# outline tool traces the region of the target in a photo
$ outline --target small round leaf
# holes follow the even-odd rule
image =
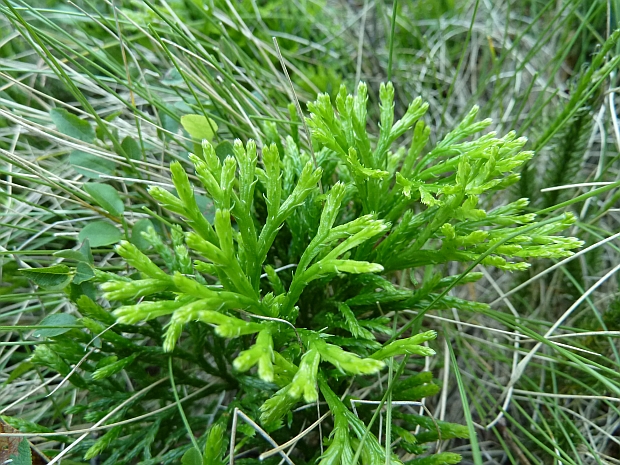
[[[89,223],[79,234],[78,238],[80,242],[88,238],[91,246],[92,247],[99,247],[113,244],[121,240],[122,236],[121,232],[113,225],[104,221],[94,221],[96,222]]]
[[[191,114],[193,115],[186,115],[181,118],[181,123],[183,127],[192,138],[200,140],[207,139],[205,140],[211,141],[218,128],[216,122],[202,115]]]
[[[114,160],[109,159],[79,150],[74,150],[69,156],[69,162],[76,171],[81,174],[90,178],[99,178],[99,174],[113,174],[116,164]]]
[[[85,191],[103,208],[108,212],[114,216],[121,217],[124,211],[124,204],[117,190],[108,184],[96,183],[85,183],[83,186]]]
[[[76,318],[70,314],[62,313],[58,313],[56,314],[48,315],[41,321],[39,325],[45,328],[37,329],[33,334],[34,337],[54,337],[65,333],[71,330],[72,328],[66,326],[74,326],[76,323]],[[52,326],[58,326],[57,328],[53,328]]]
[[[66,265],[54,265],[54,266],[43,268],[38,268],[20,269],[21,274],[25,276],[39,286],[43,288],[52,290],[61,289],[68,285],[71,279],[70,270]]]
[[[64,109],[60,108],[51,109],[50,116],[59,131],[63,134],[80,140],[87,143],[92,143],[95,138],[95,132],[89,122],[84,120]]]

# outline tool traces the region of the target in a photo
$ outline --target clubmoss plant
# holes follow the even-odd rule
[[[258,146],[256,141],[235,141],[229,154],[223,158],[208,141],[203,141],[200,153],[190,155],[196,177],[191,180],[183,165],[175,161],[169,166],[176,194],[160,187],[150,188],[150,194],[177,224],[142,233],[151,248],[145,251],[124,240],[115,249],[131,269],[130,273],[95,272],[120,328],[151,337],[168,353],[190,360],[188,352],[205,356],[204,347],[191,347],[212,328],[220,341],[208,345],[216,352],[205,354],[217,365],[203,364],[208,373],[224,379],[224,389],[237,392],[234,406],[243,406],[269,433],[287,429],[299,414],[297,404],[326,401],[332,416],[331,431],[322,453],[315,447],[297,448],[299,462],[332,465],[402,463],[397,451],[405,451],[412,463],[458,463],[458,454],[442,453],[424,459],[425,441],[468,437],[466,428],[394,411],[392,435],[403,440],[389,453],[373,432],[346,404],[347,388],[393,365],[396,375],[410,357],[426,357],[436,354],[428,344],[438,336],[434,330],[421,331],[418,319],[403,325],[398,311],[406,309],[423,313],[435,309],[486,311],[486,304],[462,299],[448,293],[456,285],[478,280],[483,274],[470,271],[476,263],[512,272],[527,269],[527,259],[568,257],[581,244],[577,239],[555,235],[575,222],[571,214],[538,222],[534,213],[524,213],[528,200],[494,206],[492,194],[519,181],[518,170],[533,154],[522,150],[526,140],[509,133],[501,137],[493,132],[478,135],[490,126],[491,120],[476,121],[476,106],[453,131],[429,149],[430,128],[422,120],[429,106],[420,98],[413,101],[401,119],[395,122],[393,85],[381,84],[379,135],[368,133],[366,85],[362,82],[352,96],[342,86],[333,106],[327,94],[308,105],[313,151],[308,154],[289,135],[283,143]],[[429,372],[389,380],[393,399],[417,400],[437,392]],[[92,310],[82,321],[94,335],[101,333],[113,319],[83,298],[81,307]],[[135,361],[135,355],[104,363],[92,376],[96,380],[112,377]],[[215,213],[210,220],[197,204],[193,183],[211,199]],[[120,431],[98,440],[97,454],[115,441]],[[447,264],[462,263],[460,274],[449,274]],[[385,392],[374,387],[370,397],[381,400]],[[176,383],[199,385],[199,378],[182,379]],[[49,348],[40,345],[39,361],[46,350],[50,367]],[[412,435],[416,426],[429,430]]]

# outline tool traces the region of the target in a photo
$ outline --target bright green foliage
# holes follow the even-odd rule
[[[9,425],[13,428],[23,433],[32,433],[39,432],[52,433],[53,430],[30,421],[23,419],[14,417],[10,417],[1,415],[0,420]]]
[[[97,456],[109,446],[111,442],[117,439],[122,429],[121,427],[113,427],[102,436],[89,448],[84,457],[85,460],[89,460]]]
[[[97,369],[93,374],[93,379],[100,380],[108,377],[120,371],[133,362],[137,358],[138,354],[135,354],[131,356],[114,362]]]
[[[258,374],[261,379],[268,382],[273,382],[274,378],[273,356],[273,342],[270,330],[267,328],[261,330],[258,334],[256,342],[251,348],[240,353],[238,357],[234,360],[234,367],[240,372],[246,371],[258,364]]]
[[[236,141],[222,158],[210,142],[203,139],[200,153],[191,156],[197,185],[207,195],[216,211],[211,222],[201,209],[185,166],[176,161],[169,165],[176,195],[158,186],[149,192],[176,225],[167,230],[146,226],[141,247],[123,240],[115,248],[131,269],[129,276],[95,272],[120,327],[106,332],[105,316],[94,303],[80,299],[83,326],[121,353],[118,358],[103,360],[91,376],[96,383],[112,379],[123,370],[131,370],[142,361],[133,354],[154,354],[153,347],[141,346],[119,335],[120,331],[154,335],[159,351],[188,360],[200,360],[208,348],[216,366],[205,360],[199,366],[239,389],[235,402],[250,407],[251,413],[267,430],[274,431],[295,420],[294,409],[299,402],[314,403],[323,395],[334,417],[334,426],[323,456],[313,458],[322,465],[351,464],[356,455],[365,464],[401,464],[396,456],[386,457],[385,449],[357,416],[339,399],[351,378],[377,374],[393,357],[424,357],[436,354],[427,344],[438,336],[433,330],[398,339],[389,315],[404,309],[426,311],[431,309],[486,310],[486,305],[447,295],[456,284],[476,281],[482,274],[446,276],[448,262],[480,263],[511,271],[524,270],[529,258],[559,258],[571,255],[581,241],[556,235],[575,221],[570,214],[555,222],[536,223],[535,214],[523,212],[529,203],[524,198],[507,205],[493,205],[492,193],[518,182],[517,169],[533,155],[521,150],[526,141],[510,133],[501,137],[492,132],[474,138],[491,124],[490,120],[476,121],[476,107],[432,149],[427,147],[431,129],[421,120],[429,106],[418,97],[400,119],[395,122],[392,84],[380,85],[380,133],[375,137],[367,132],[367,88],[361,82],[354,97],[343,86],[335,99],[336,112],[327,94],[308,105],[316,161],[290,137],[261,147],[255,141]],[[394,430],[416,454],[424,453],[423,442],[436,440],[426,418],[403,417]],[[396,381],[395,397],[416,400],[438,392],[429,373]],[[39,345],[33,359],[66,375],[70,365],[53,350]],[[458,425],[439,424],[441,439],[466,437]],[[91,447],[102,452],[114,440],[112,430]],[[426,463],[455,463],[456,456],[443,454]],[[430,431],[415,436],[410,432],[418,425]],[[200,385],[199,379],[181,379],[185,384]],[[213,427],[208,442],[221,436]]]
[[[175,161],[170,168],[178,197],[157,186],[149,191],[164,207],[182,218],[190,229],[182,237],[178,228],[172,231],[178,245],[170,250],[152,228],[143,235],[163,259],[167,271],[129,242],[121,242],[116,251],[142,276],[130,282],[109,281],[101,285],[108,299],[123,302],[114,312],[120,323],[132,324],[170,314],[163,349],[173,351],[186,325],[196,320],[213,326],[217,335],[228,338],[256,335],[253,345],[237,354],[232,363],[237,372],[246,372],[256,365],[261,381],[280,384],[280,390],[261,406],[261,422],[270,429],[277,429],[298,400],[310,403],[318,400],[318,375],[330,366],[345,375],[369,375],[384,368],[383,359],[403,355],[431,356],[436,352],[422,344],[437,337],[433,330],[382,345],[375,342],[373,319],[359,316],[379,304],[384,312],[404,308],[425,308],[434,299],[436,307],[476,308],[477,304],[438,294],[441,289],[455,285],[454,279],[431,273],[415,291],[393,285],[389,271],[478,260],[505,270],[523,270],[529,265],[517,259],[532,257],[556,258],[568,256],[580,243],[576,239],[554,236],[574,221],[569,215],[559,222],[532,227],[535,215],[523,213],[527,200],[484,210],[481,196],[509,186],[520,178],[513,172],[533,155],[520,150],[526,141],[511,133],[499,138],[492,132],[470,141],[470,137],[491,125],[490,120],[476,121],[477,107],[433,149],[425,152],[430,130],[421,120],[428,106],[418,97],[400,120],[394,121],[392,84],[381,85],[380,135],[376,141],[368,134],[366,116],[367,90],[363,82],[353,97],[342,87],[336,99],[337,114],[327,94],[309,105],[318,166],[288,138],[283,155],[275,143],[263,147],[260,165],[256,143],[235,141],[233,152],[222,161],[205,139],[201,156],[190,155],[198,180],[215,205],[214,223],[208,222],[196,203],[194,190],[183,167]],[[348,439],[348,427],[363,435],[363,426],[334,398],[328,401],[336,418],[332,441],[321,463],[348,463],[353,441]],[[382,447],[366,439],[361,456],[364,463],[384,463]],[[413,140],[408,149],[392,150],[395,142],[413,130]],[[278,275],[277,264],[295,263],[293,274]],[[351,333],[340,345],[330,342],[332,332]],[[289,249],[277,240],[288,234],[294,234]],[[273,354],[296,346],[303,345],[277,358]],[[331,395],[328,381],[321,390],[326,398]],[[330,285],[339,288],[332,298],[326,290]],[[292,250],[295,241],[305,245]],[[283,376],[281,363],[288,365]]]
[[[439,439],[446,440],[456,438],[469,438],[469,433],[466,426],[449,423],[418,415],[411,414],[395,413],[395,417],[399,418],[405,421],[412,429],[418,426],[428,430],[428,432],[422,432],[416,435],[417,441],[421,443],[435,441]]]
[[[224,434],[224,430],[220,424],[214,424],[210,429],[207,436],[205,447],[203,460],[205,465],[224,465],[223,459],[223,455],[225,447]]]
[[[346,414],[346,408],[339,400],[330,389],[326,387],[324,391],[325,398],[334,417],[334,426],[331,434],[329,447],[325,451],[321,458],[320,465],[334,465],[342,463],[352,463],[354,455],[349,434],[349,423]]]
[[[415,354],[423,356],[431,356],[436,354],[431,348],[419,345],[423,343],[423,342],[435,339],[437,335],[435,331],[428,331],[406,339],[401,339],[385,345],[383,348],[373,354],[372,358],[380,360],[399,355],[408,354],[410,355]]]

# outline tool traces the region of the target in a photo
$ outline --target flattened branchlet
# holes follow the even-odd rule
[[[478,110],[475,106],[455,129],[429,149],[430,129],[422,120],[429,106],[420,98],[413,101],[401,119],[395,121],[392,84],[381,85],[379,135],[367,132],[367,86],[362,82],[353,96],[342,86],[334,105],[326,94],[307,106],[316,162],[288,136],[282,153],[275,144],[258,147],[256,142],[235,140],[233,153],[221,160],[206,140],[200,153],[190,155],[195,183],[211,199],[215,213],[210,222],[198,206],[194,188],[184,167],[176,161],[169,166],[177,195],[157,186],[149,190],[152,197],[180,223],[172,228],[173,245],[168,248],[165,238],[152,228],[142,235],[153,247],[148,255],[126,241],[115,249],[138,274],[132,281],[110,279],[110,274],[99,274],[106,297],[113,302],[113,313],[121,324],[133,324],[158,318],[165,322],[164,349],[169,352],[187,344],[183,334],[187,324],[198,320],[214,328],[216,335],[227,340],[245,338],[244,346],[228,359],[233,377],[249,374],[260,379],[267,395],[260,408],[260,421],[267,430],[277,430],[299,402],[326,401],[334,417],[332,434],[319,464],[350,464],[356,454],[366,463],[386,463],[385,449],[340,399],[352,377],[374,375],[399,355],[428,357],[436,353],[428,345],[437,335],[431,330],[408,336],[393,322],[401,309],[423,312],[450,307],[469,312],[484,309],[486,305],[447,294],[455,285],[480,280],[481,273],[448,274],[447,263],[462,262],[461,272],[476,263],[514,272],[528,268],[527,258],[564,258],[582,243],[576,239],[556,235],[575,221],[570,214],[538,223],[534,214],[525,212],[527,199],[503,205],[493,205],[492,194],[519,181],[517,171],[533,154],[522,150],[526,140],[509,133],[500,137],[492,131],[479,136],[492,122],[476,120]],[[396,425],[393,432],[403,437],[402,446],[422,453],[412,433]],[[418,398],[431,394],[421,383],[402,390],[420,390]],[[394,455],[390,463],[401,463]]]

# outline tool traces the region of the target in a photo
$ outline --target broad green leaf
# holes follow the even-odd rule
[[[13,465],[32,465],[32,455],[30,447],[28,442],[24,437],[19,444],[17,450],[18,454],[10,456],[11,461],[9,462]]]
[[[200,452],[196,448],[192,447],[184,454],[181,460],[181,465],[203,465],[202,458]]]
[[[63,250],[55,252],[52,255],[56,257],[88,263],[92,265],[94,262],[92,254],[88,240],[86,240],[79,249],[75,250]]]
[[[218,144],[215,148],[215,153],[222,163],[223,163],[227,156],[234,156],[234,148],[233,144],[228,141],[223,141]]]
[[[99,247],[113,244],[121,240],[122,236],[121,232],[113,225],[104,221],[96,221],[91,223],[90,223],[82,229],[78,236],[78,240],[81,241],[88,239],[92,247]]]
[[[76,250],[62,250],[60,251],[55,252],[52,254],[54,257],[58,257],[71,260],[80,261],[85,261],[85,258],[80,251]]]
[[[95,138],[95,132],[89,122],[84,120],[62,108],[56,108],[51,110],[50,115],[52,120],[60,132],[66,135],[80,140],[87,143],[92,143]]]
[[[200,157],[200,158],[204,158],[204,152],[202,147],[202,143],[195,140],[192,145],[192,148],[193,146],[192,152],[185,153],[187,152],[182,152],[181,155],[185,160],[189,160],[189,157],[191,153]]]
[[[181,100],[178,100],[173,106],[177,111],[178,109],[180,113],[188,114],[192,112],[194,110],[187,103]],[[180,83],[185,85],[185,81],[181,78]],[[173,73],[177,73],[176,69],[175,68],[172,72]]]
[[[82,244],[82,245],[79,250],[80,252],[84,257],[86,262],[92,265],[94,264],[94,260],[91,249],[89,240],[85,239]]]
[[[102,207],[108,212],[114,216],[121,217],[124,211],[124,204],[117,190],[113,187],[107,184],[97,183],[85,183],[83,186],[85,191]]]
[[[25,276],[42,288],[55,290],[64,288],[71,281],[70,270],[66,265],[55,265],[47,268],[38,268],[20,269],[21,274]]]
[[[141,219],[133,226],[131,234],[131,241],[139,250],[143,251],[149,248],[152,245],[142,236],[142,232],[147,232],[148,228],[153,226],[152,222],[148,219]]]
[[[161,116],[162,127],[171,134],[166,133],[166,138],[170,138],[172,134],[177,134],[179,127],[179,122],[167,114],[163,113],[165,114],[160,114]]]
[[[91,178],[98,179],[100,174],[113,174],[116,164],[114,160],[109,159],[78,150],[74,150],[69,156],[69,162],[77,172]]]
[[[164,79],[161,80],[161,84],[167,86],[180,86],[186,84],[182,76],[176,68],[173,68],[166,70]],[[176,102],[175,107],[185,106],[188,109],[192,109],[184,102]]]
[[[138,160],[142,159],[142,152],[140,146],[137,141],[130,137],[131,136],[126,136],[123,140],[121,144],[122,149],[123,149],[128,157],[133,160]]]
[[[91,281],[85,281],[80,284],[70,283],[68,290],[69,290],[68,295],[69,299],[73,302],[75,302],[82,296],[87,296],[92,299],[97,299],[97,292],[94,285]]]
[[[203,195],[199,194],[195,194],[196,203],[201,211],[206,214],[205,210],[210,210],[211,217],[214,217],[215,212],[214,209],[213,201],[209,198]],[[213,218],[208,218],[211,223],[213,222]]]
[[[62,313],[56,313],[45,317],[39,324],[41,326],[58,326],[58,328],[44,328],[36,330],[33,334],[34,337],[54,337],[66,333],[72,329],[65,326],[72,326],[76,324],[76,318],[70,314]]]
[[[183,127],[192,138],[200,140],[205,140],[211,141],[218,128],[216,123],[213,120],[202,115],[191,114],[181,117],[181,123]]]
[[[90,280],[94,278],[95,276],[94,272],[91,266],[83,262],[79,262],[76,268],[76,272],[73,279],[73,283],[77,285]]]

